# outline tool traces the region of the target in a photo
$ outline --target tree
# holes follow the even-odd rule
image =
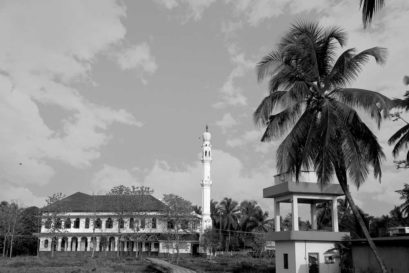
[[[202,236],[201,244],[204,249],[206,252],[211,254],[213,256],[216,251],[216,250],[220,245],[220,240],[219,235],[217,230],[213,229],[208,229],[206,230],[205,230]]]
[[[228,236],[228,241],[226,241],[226,250],[227,252],[230,248],[231,238],[231,231],[236,229],[238,226],[238,221],[240,209],[238,206],[238,203],[230,198],[225,197],[221,202],[220,201],[219,208],[220,212],[222,221],[221,226],[223,229],[227,230]]]
[[[353,200],[348,187],[348,181],[359,187],[364,182],[369,172],[369,167],[373,167],[374,177],[381,178],[381,161],[385,156],[375,136],[361,119],[354,108],[360,108],[369,113],[379,126],[382,119],[388,117],[392,101],[379,93],[368,90],[345,87],[352,81],[357,78],[363,66],[372,56],[378,64],[385,62],[386,48],[373,47],[358,53],[352,48],[346,50],[335,60],[336,50],[339,46],[344,47],[347,34],[338,27],[322,28],[316,23],[299,22],[293,25],[278,45],[278,49],[274,50],[258,63],[257,70],[259,81],[269,78],[269,95],[263,99],[254,114],[255,123],[266,128],[261,141],[269,141],[280,138],[289,131],[277,149],[277,168],[280,173],[288,172],[298,179],[302,169],[315,169],[319,184],[324,185],[330,182],[335,174],[348,201],[383,272],[387,272],[384,263],[379,255],[362,218]]]
[[[60,193],[55,193],[47,197],[46,202],[47,206],[43,210],[45,213],[46,218],[42,219],[42,224],[49,228],[49,233],[52,234],[51,247],[51,257],[54,257],[54,252],[58,242],[56,236],[56,234],[63,231],[63,227],[61,221],[61,215],[69,209],[60,201],[65,198],[65,194],[58,192]]]
[[[193,222],[196,218],[192,215],[193,211],[191,202],[182,198],[182,197],[172,194],[164,194],[163,201],[167,207],[166,216],[168,223],[168,232],[167,236],[169,240],[175,241],[176,247],[176,265],[179,261],[180,241],[182,235],[188,233],[190,226],[188,222],[186,225],[186,221],[193,220]]]
[[[395,191],[400,194],[400,199],[405,201],[404,202],[404,203],[399,206],[400,209],[402,213],[403,217],[408,218],[409,216],[409,184],[404,184],[404,188],[401,190]]]
[[[362,19],[364,27],[365,29],[372,21],[373,17],[378,11],[384,7],[384,0],[360,0],[360,7],[362,10]]]
[[[400,129],[392,135],[388,141],[388,144],[391,145],[395,143],[395,145],[392,152],[395,159],[401,151],[406,148],[409,142],[409,124],[406,120],[401,117],[401,113],[397,112],[390,115],[393,119],[394,117],[394,121],[401,120],[406,124]],[[393,101],[395,106],[399,108],[403,108],[405,111],[409,111],[409,91],[406,91],[404,95],[404,99],[396,99]],[[409,167],[409,152],[408,150],[405,160],[398,161],[396,162],[398,167]],[[405,85],[409,85],[409,76],[405,76],[403,80]],[[400,165],[403,164],[403,166]]]

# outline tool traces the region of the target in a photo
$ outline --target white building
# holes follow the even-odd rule
[[[151,195],[137,196],[127,195],[123,196],[107,195],[89,195],[77,192],[43,209],[41,231],[38,235],[40,242],[40,252],[49,252],[54,245],[54,251],[61,252],[93,251],[100,252],[111,252],[116,253],[118,250],[123,253],[139,253],[143,252],[149,255],[158,255],[169,252],[175,252],[175,228],[180,236],[179,253],[191,253],[197,252],[200,227],[200,217],[194,214],[186,216],[180,226],[176,227],[172,219],[167,216],[167,209],[166,205]]]
[[[315,172],[302,172],[299,178],[299,182],[295,181],[294,176],[287,174],[283,174],[275,176],[275,185],[264,189],[263,194],[263,198],[274,198],[275,214],[275,231],[268,234],[267,239],[275,242],[276,273],[302,273],[306,272],[315,273],[339,273],[339,256],[335,250],[335,243],[341,241],[349,232],[339,232],[338,227],[337,198],[344,194],[339,184],[330,184],[322,186],[317,183],[317,178]],[[321,202],[330,202],[332,207],[332,231],[317,230],[317,214],[316,205]],[[309,217],[312,226],[311,230],[305,231],[299,230],[299,215],[298,210],[299,204],[308,204],[310,207],[310,213]],[[290,203],[292,216],[292,230],[281,230],[280,203]]]
[[[198,253],[199,243],[199,234],[212,227],[212,221],[210,215],[211,185],[210,167],[211,159],[211,136],[206,125],[206,129],[202,137],[203,142],[202,147],[203,178],[201,183],[202,195],[202,217],[194,214],[184,216],[180,224],[176,227],[173,220],[168,215],[166,205],[151,195],[90,195],[78,192],[42,209],[41,231],[37,235],[40,241],[40,252],[50,252],[53,246],[55,252],[88,252],[86,251],[121,253],[137,254],[143,252],[149,255],[157,255],[176,252],[175,234],[180,234],[179,253],[192,254]]]

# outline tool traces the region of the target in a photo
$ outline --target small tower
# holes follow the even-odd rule
[[[206,124],[206,129],[202,136],[203,143],[202,144],[202,153],[201,160],[203,164],[203,179],[201,183],[202,193],[202,215],[201,234],[207,229],[211,228],[212,224],[210,208],[211,194],[211,183],[212,185],[211,177],[210,166],[212,158],[211,157],[211,145],[210,141],[211,139],[211,135],[208,130],[208,126]]]

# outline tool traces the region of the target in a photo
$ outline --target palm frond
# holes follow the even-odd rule
[[[384,6],[384,0],[360,0],[360,8],[362,8],[362,19],[364,27],[365,28],[371,23],[374,15],[376,13]]]
[[[264,126],[268,124],[269,118],[270,116],[273,112],[275,108],[281,101],[283,97],[287,92],[285,91],[278,91],[271,93],[269,96],[265,97],[255,111],[253,115],[253,119],[256,125]]]
[[[408,134],[409,130],[409,123],[401,128],[390,137],[388,141],[388,144],[391,145],[394,143],[403,136],[403,135]]]
[[[345,31],[338,27],[333,27],[323,32],[322,36],[318,42],[319,47],[318,48],[317,55],[319,71],[321,77],[326,77],[330,72],[331,66],[335,58],[337,44],[342,47],[345,45],[347,36]]]
[[[396,157],[403,148],[406,148],[409,142],[409,133],[405,133],[407,134],[403,134],[403,135],[396,143],[392,151],[394,157]]]
[[[342,53],[335,63],[329,75],[325,80],[327,86],[342,87],[350,83],[357,78],[362,69],[363,65],[367,63],[372,56],[378,64],[382,64],[386,61],[387,49],[379,47],[374,47],[363,51],[355,55],[355,49],[353,48],[347,50]]]
[[[363,89],[353,88],[340,88],[342,89],[337,89],[331,94],[342,102],[352,107],[361,107],[373,117],[377,123],[379,128],[382,118],[388,118],[390,109],[393,107],[393,102],[385,96],[377,92]]]
[[[261,141],[263,142],[267,142],[282,136],[283,134],[287,132],[290,127],[296,122],[300,115],[302,110],[301,106],[302,107],[301,103],[296,103],[288,107],[284,110],[275,115],[271,115],[269,118],[268,124],[264,134],[263,135]]]
[[[257,73],[258,81],[262,81],[266,76],[272,75],[277,68],[277,67],[283,63],[283,60],[279,51],[275,50],[271,52],[262,58],[262,59],[257,65]]]

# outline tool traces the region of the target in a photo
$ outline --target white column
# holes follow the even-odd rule
[[[334,232],[338,232],[339,231],[338,222],[338,216],[337,203],[337,199],[335,196],[332,200],[332,227]]]
[[[100,237],[98,236],[97,235],[96,240],[95,251],[99,251],[100,249]]]
[[[90,251],[91,249],[91,237],[87,237],[87,242],[86,251]]]
[[[136,253],[137,249],[137,243],[139,242],[135,241],[134,240],[133,251],[135,251]]]
[[[114,250],[117,251],[118,251],[118,247],[119,239],[116,235],[115,240],[115,246]]]
[[[127,252],[127,242],[128,242],[125,238],[124,243],[124,252]]]
[[[68,237],[68,240],[67,251],[71,251],[71,247],[72,237]]]
[[[275,227],[275,231],[277,232],[281,231],[281,225],[280,208],[280,202],[274,200],[274,215]]]
[[[317,230],[317,216],[316,205],[315,203],[311,203],[310,208],[311,206],[311,225],[313,230]]]
[[[62,238],[60,237],[58,237],[57,242],[57,251],[61,251],[61,244]]]
[[[298,198],[295,196],[293,196],[292,201],[292,229],[293,231],[297,231],[299,230],[298,211]]]

